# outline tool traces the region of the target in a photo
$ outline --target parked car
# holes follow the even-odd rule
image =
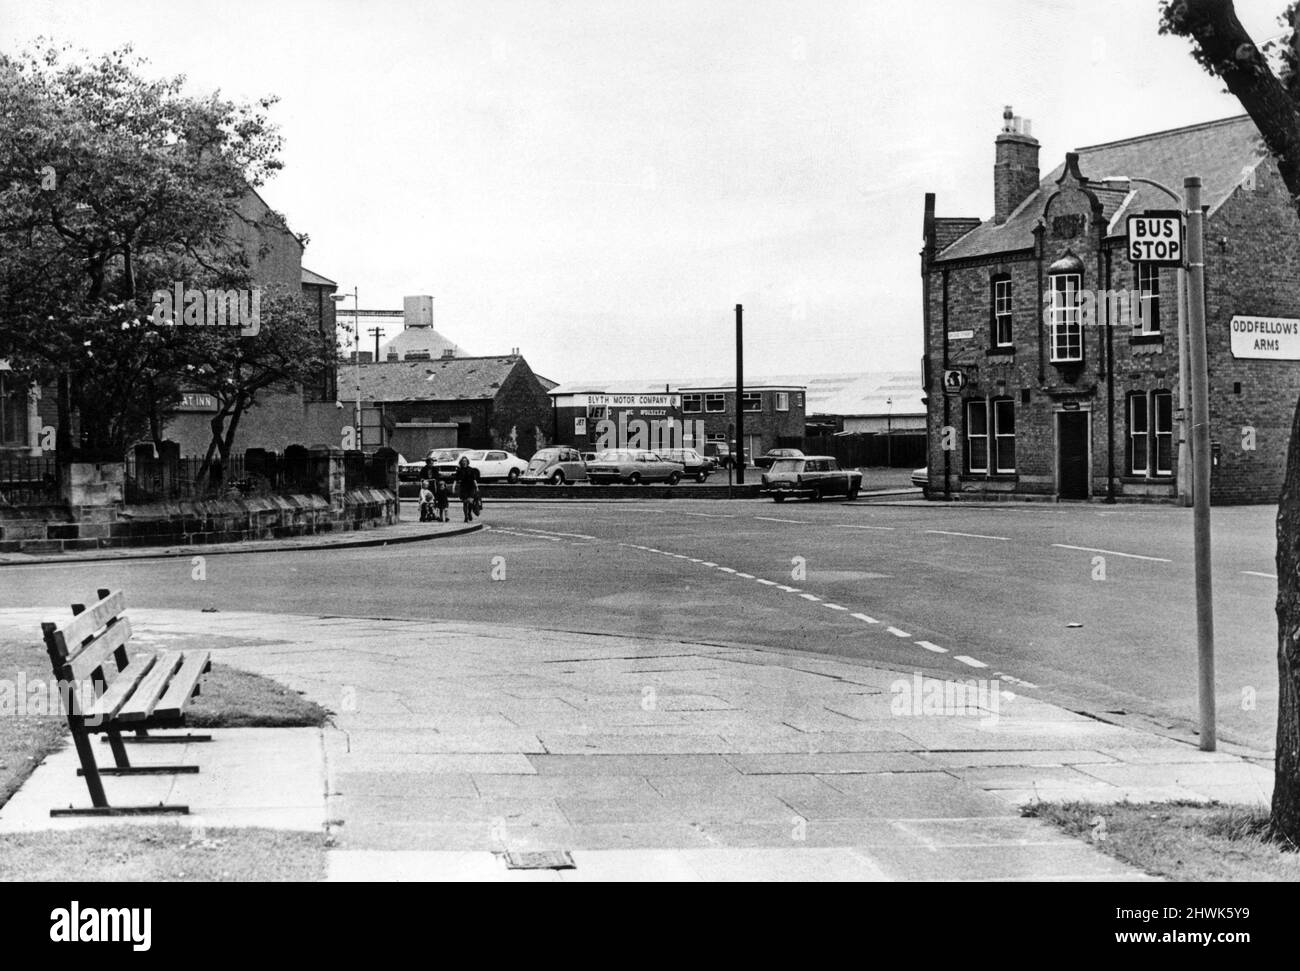
[[[584,480],[587,475],[587,465],[579,451],[569,447],[547,447],[539,450],[529,459],[527,469],[520,477],[520,482],[531,483],[539,483],[543,482],[555,485]]]
[[[454,475],[460,456],[468,453],[472,450],[466,448],[447,448],[430,450],[425,460],[433,463],[434,473],[437,477],[446,480],[451,479]]]
[[[501,450],[466,451],[463,456],[468,458],[471,466],[479,470],[480,481],[504,480],[513,483],[518,481],[520,477],[527,469],[529,463],[512,453]]]
[[[668,461],[655,452],[647,450],[623,450],[605,450],[597,455],[595,461],[587,465],[587,475],[590,482],[597,483],[624,482],[628,484],[637,484],[662,480],[673,486],[682,478],[684,468],[681,464]]]
[[[582,452],[581,457],[584,463],[588,465],[595,461],[598,454],[597,452]]]
[[[714,460],[718,468],[727,468],[732,466],[738,458],[738,452],[726,443],[720,442],[705,443],[705,456]]]
[[[699,482],[704,483],[717,466],[714,460],[701,455],[694,449],[672,449],[659,452],[660,456],[665,459],[682,465],[684,477],[694,478]]]
[[[804,453],[801,450],[792,448],[778,448],[770,450],[766,453],[755,458],[754,463],[756,467],[765,469],[770,468],[778,459],[794,458],[803,457]]]
[[[929,482],[928,467],[913,471],[910,478],[912,486],[922,490],[923,497],[928,498]]]
[[[833,495],[843,495],[850,499],[856,498],[862,486],[862,474],[855,470],[840,470],[837,459],[830,456],[802,456],[790,458],[779,458],[761,477],[761,492],[772,496],[777,503],[788,497],[806,497],[814,500]]]

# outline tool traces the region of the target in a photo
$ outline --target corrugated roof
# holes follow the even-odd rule
[[[1213,214],[1266,153],[1257,128],[1248,116],[1244,115],[1077,149],[1080,172],[1091,181],[1116,176],[1150,178],[1181,194],[1184,176],[1198,175],[1202,178],[1203,198]],[[949,260],[1032,248],[1034,226],[1065,168],[1064,162],[1045,177],[1038,188],[1000,225],[987,221],[942,251],[936,259]],[[1099,196],[1108,223],[1123,212],[1176,207],[1174,201],[1158,189],[1138,183],[1125,186],[1091,183],[1089,187]]]
[[[892,413],[897,416],[926,414],[919,372],[847,372],[828,374],[753,375],[746,378],[746,389],[783,388],[805,389],[805,414],[853,416],[884,415],[891,413],[888,401],[892,399]],[[578,381],[565,383],[551,390],[552,395],[591,393],[598,394],[663,394],[667,385],[673,394],[688,389],[734,387],[734,377],[712,380],[668,381]]]
[[[477,400],[493,397],[521,358],[510,355],[491,357],[471,357],[362,364],[359,368],[362,397],[368,401]],[[351,378],[341,373],[340,384],[345,386],[351,383]]]

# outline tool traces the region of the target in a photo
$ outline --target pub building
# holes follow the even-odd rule
[[[1164,239],[1160,217],[1176,217],[1183,203],[1140,179],[1157,182],[1181,196],[1185,176],[1202,178],[1206,253],[1206,321],[1210,395],[1211,498],[1214,503],[1271,503],[1279,499],[1294,408],[1300,393],[1300,225],[1274,161],[1263,152],[1259,132],[1246,115],[1080,148],[1040,179],[1039,146],[1028,124],[1007,108],[995,144],[992,218],[938,217],[933,193],[925,195],[922,279],[929,497],[1177,502],[1180,479],[1190,489],[1190,459],[1178,467],[1184,403],[1180,387],[1178,268],[1129,258],[1128,216],[1149,215],[1148,232]],[[1162,256],[1150,238],[1139,255]]]

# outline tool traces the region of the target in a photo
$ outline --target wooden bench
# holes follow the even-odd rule
[[[149,736],[150,729],[184,728],[186,709],[200,690],[201,677],[211,668],[209,651],[132,651],[130,645],[132,630],[125,613],[125,594],[100,588],[97,602],[88,608],[80,604],[71,605],[74,616],[66,623],[42,623],[44,640],[67,712],[67,719],[92,802],[91,808],[53,808],[50,815],[188,814],[187,805],[109,806],[101,776],[196,773],[199,766],[169,765],[131,766],[122,732],[134,732],[133,742],[183,742],[211,740],[209,736]],[[91,737],[101,733],[112,750],[115,766],[101,768],[96,764]]]

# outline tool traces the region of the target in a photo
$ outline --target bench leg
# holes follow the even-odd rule
[[[127,743],[144,744],[174,744],[203,743],[212,741],[212,736],[205,734],[165,735],[151,735],[144,729],[136,729],[135,734],[122,736],[122,741]],[[108,745],[111,741],[106,735],[102,741]]]
[[[110,767],[101,769],[97,766],[89,733],[73,728],[72,733],[75,747],[82,765],[77,775],[85,777],[92,803],[90,807],[51,808],[50,817],[145,815],[187,815],[190,811],[187,805],[109,806],[102,782],[101,775],[148,774],[165,770],[170,773],[197,771],[198,766],[142,767]]]
[[[163,765],[153,764],[141,766],[131,766],[120,731],[113,727],[108,727],[105,732],[115,759],[115,766],[98,769],[96,774],[118,776],[171,774],[195,774],[199,772],[199,765]],[[83,762],[83,770],[79,770],[79,774],[85,774]]]
[[[86,778],[87,785],[93,806],[98,809],[107,809],[108,804],[88,734],[75,728],[72,732],[75,746],[82,766],[78,773]]]

